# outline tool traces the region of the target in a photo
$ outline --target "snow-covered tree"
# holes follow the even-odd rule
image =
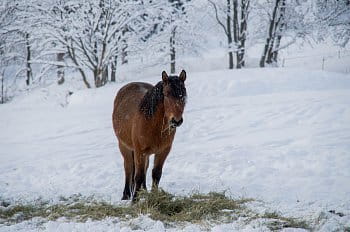
[[[65,51],[75,67],[79,70],[85,84],[89,88],[91,87],[86,70],[90,70],[94,79],[94,86],[99,87],[105,85],[108,79],[108,68],[111,64],[115,73],[116,58],[119,51],[123,51],[125,43],[125,28],[132,28],[134,21],[143,14],[142,11],[145,6],[137,1],[125,1],[103,0],[96,1],[92,0],[86,1],[80,1],[76,0],[68,1],[61,0],[55,3],[50,5],[41,10],[46,33],[53,43],[55,48],[59,54]],[[40,8],[41,4],[36,7]]]
[[[191,9],[191,2],[188,0],[159,0],[157,6],[152,13],[147,13],[147,20],[145,31],[145,35],[142,39],[146,42],[143,46],[147,48],[151,47],[157,53],[160,60],[164,60],[164,56],[169,58],[170,68],[170,73],[176,73],[176,58],[181,50],[191,50],[196,48],[193,46],[194,32],[189,30],[189,21],[188,16]]]
[[[175,73],[176,55],[176,46],[177,36],[176,36],[179,30],[178,27],[181,22],[182,21],[178,19],[181,19],[185,14],[185,10],[184,1],[180,0],[169,0],[170,4],[170,7],[171,11],[169,15],[170,16],[168,20],[170,29],[169,41],[170,43],[170,71],[171,73]]]
[[[15,46],[15,39],[16,35],[15,31],[12,27],[12,22],[16,20],[16,2],[8,0],[5,0],[0,3],[0,77],[1,99],[0,103],[2,104],[6,102],[8,98],[6,95],[6,93],[8,78],[6,78],[6,69],[10,64],[15,62],[13,53]]]
[[[209,0],[215,12],[215,15],[217,22],[223,30],[227,38],[229,59],[229,69],[233,69],[234,65],[233,58],[233,53],[237,54],[236,55],[236,68],[240,68],[245,66],[245,53],[246,47],[245,45],[247,37],[248,19],[249,14],[250,10],[250,0],[227,0],[226,3]]]
[[[276,64],[277,62],[278,54],[280,50],[294,43],[297,38],[304,37],[311,32],[312,26],[306,18],[311,7],[307,1],[302,2],[297,0],[277,0],[271,1],[267,0],[263,3],[257,4],[257,9],[261,12],[265,12],[259,22],[266,24],[265,28],[267,28],[267,33],[264,45],[263,53],[260,60],[260,67],[265,67],[265,64]]]
[[[2,11],[4,11],[1,18],[1,27],[0,32],[1,36],[2,45],[0,49],[1,51],[1,59],[4,67],[11,65],[17,64],[20,68],[15,75],[14,79],[18,76],[25,74],[26,80],[26,84],[30,85],[33,80],[33,75],[32,66],[30,62],[33,55],[32,44],[33,43],[32,36],[32,23],[27,17],[27,10],[24,3],[19,1],[14,1],[12,2],[7,2],[3,3]]]
[[[314,4],[317,27],[322,38],[323,37],[330,35],[339,46],[345,47],[349,43],[350,39],[350,0],[317,0]],[[331,33],[323,33],[326,31]]]
[[[161,64],[170,66],[170,72],[172,73],[176,72],[177,61],[183,54],[198,54],[199,49],[202,49],[201,42],[205,39],[202,34],[206,29],[205,25],[203,25],[202,18],[206,16],[206,12],[202,0],[194,0],[190,1],[186,0],[160,0],[152,10],[147,10],[143,18],[143,22],[140,24],[143,29],[139,31],[138,35],[134,36],[131,44],[130,49],[134,51],[134,55],[141,57],[143,61],[147,59],[148,65]]]

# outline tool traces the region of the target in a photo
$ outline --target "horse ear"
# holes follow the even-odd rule
[[[163,70],[162,75],[162,79],[164,83],[167,83],[168,81],[168,76],[165,70],[164,72]]]
[[[186,79],[186,74],[185,70],[182,70],[179,76],[179,79],[184,82]]]

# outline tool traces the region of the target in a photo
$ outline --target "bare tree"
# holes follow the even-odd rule
[[[264,30],[264,40],[265,40],[263,53],[259,63],[261,67],[265,67],[266,64],[271,65],[277,65],[278,61],[278,55],[281,50],[296,42],[297,39],[305,39],[309,37],[315,29],[315,25],[314,18],[311,12],[312,6],[310,1],[288,0],[275,0],[272,2],[266,1],[260,12],[262,13],[260,17],[261,21],[267,24],[267,30]]]
[[[185,14],[186,14],[185,9],[184,1],[182,0],[169,0],[170,4],[171,13],[170,14],[170,36],[169,40],[170,46],[169,45],[170,51],[170,73],[174,74],[175,73],[176,59],[176,43],[177,39],[176,34],[177,36],[177,31],[179,20],[180,22]]]
[[[234,52],[236,55],[236,68],[241,68],[245,66],[245,47],[247,36],[248,23],[248,19],[250,8],[250,0],[227,0],[225,7],[221,7],[219,10],[218,4],[211,0],[207,0],[211,3],[215,12],[215,17],[217,22],[223,30],[227,38],[228,47],[229,63],[229,69],[234,69],[233,54]],[[226,23],[223,23],[222,14],[224,16]],[[219,11],[223,8],[224,10]]]
[[[2,105],[6,101],[4,92],[5,70],[6,67],[11,57],[8,56],[9,44],[8,40],[11,35],[12,37],[12,29],[8,27],[11,25],[11,21],[14,20],[14,16],[15,6],[11,1],[8,1],[4,0],[0,5],[0,70],[1,92],[1,101]]]
[[[34,37],[34,33],[32,33],[33,25],[32,21],[30,21],[27,7],[26,3],[14,1],[5,5],[5,17],[0,20],[3,21],[0,31],[2,39],[0,39],[4,41],[4,47],[2,48],[2,52],[6,61],[5,62],[9,65],[14,64],[20,64],[21,68],[20,69],[15,76],[22,75],[25,73],[25,82],[27,86],[31,85],[33,79],[32,58],[34,54],[33,49],[33,43],[36,38]]]
[[[218,23],[222,28],[227,38],[228,47],[229,63],[229,69],[233,69],[234,68],[233,57],[232,45],[232,41],[231,18],[231,0],[227,0],[226,9],[226,25],[224,24],[220,18],[218,9],[217,4],[210,0],[208,0],[212,5],[215,11],[215,16]]]
[[[25,61],[26,67],[26,84],[29,85],[30,85],[30,80],[33,80],[33,77],[31,64],[32,52],[31,45],[29,39],[30,39],[29,35],[30,36],[28,32],[27,31],[24,35],[25,39],[26,55]]]
[[[249,11],[250,0],[242,0],[238,8],[238,0],[235,0],[233,5],[234,13],[234,21],[233,25],[234,37],[234,41],[237,47],[236,57],[237,61],[237,68],[240,68],[245,66],[245,44],[247,36],[247,30]],[[240,10],[240,18],[238,18],[238,10]]]
[[[124,57],[123,62],[126,63],[126,52],[127,46],[125,38],[127,32],[134,31],[133,27],[137,20],[144,12],[143,10],[146,6],[137,1],[133,2],[125,2],[101,0],[98,5],[94,0],[85,2],[82,8],[77,9],[76,15],[80,18],[79,22],[73,21],[71,23],[72,27],[68,30],[71,32],[68,37],[68,53],[76,65],[86,67],[92,71],[94,79],[94,83],[96,87],[100,87],[106,84],[108,79],[108,68],[113,62],[113,65],[115,71],[118,52],[119,50]]]
[[[140,11],[140,2],[134,1],[90,0],[86,1],[74,0],[61,0],[54,3],[36,1],[31,7],[40,13],[36,17],[36,21],[40,21],[41,31],[45,38],[46,50],[45,54],[53,54],[56,58],[56,62],[41,60],[36,60],[33,62],[46,63],[57,66],[57,73],[59,81],[64,81],[64,68],[69,67],[76,68],[79,72],[86,87],[91,88],[90,77],[93,76],[94,87],[100,87],[106,84],[108,80],[108,70],[111,65],[112,69],[111,74],[115,80],[118,51],[124,50],[126,54],[125,40],[125,29],[132,25],[135,18],[139,17]],[[91,71],[91,75],[88,74],[87,70]],[[64,61],[64,57],[69,58]]]
[[[280,41],[282,37],[282,33],[285,22],[284,18],[285,16],[286,0],[275,0],[272,15],[269,22],[268,36],[267,36],[262,56],[260,60],[260,67],[265,67],[265,63],[271,64],[272,63],[277,61],[277,56],[278,48],[280,44]]]

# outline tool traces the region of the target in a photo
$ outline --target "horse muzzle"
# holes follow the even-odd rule
[[[172,118],[169,123],[171,128],[174,129],[177,127],[181,126],[181,125],[183,122],[183,118],[182,118],[178,121],[175,120],[175,118]]]

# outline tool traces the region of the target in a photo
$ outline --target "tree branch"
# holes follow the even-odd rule
[[[228,30],[225,26],[220,20],[218,16],[218,14],[217,7],[213,1],[209,0],[208,0],[213,6],[213,7],[215,11],[215,15],[216,19],[219,24],[223,29],[226,35],[228,35],[228,31],[226,30]]]

